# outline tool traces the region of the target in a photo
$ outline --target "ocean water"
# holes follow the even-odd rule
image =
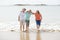
[[[39,10],[42,15],[42,19],[43,17],[41,24],[41,29],[49,29],[60,30],[60,6],[0,6],[0,31],[5,31],[13,29],[18,31],[20,29],[18,20],[16,19],[18,19],[18,15],[22,8],[26,8],[27,10],[31,9],[33,13],[34,12],[37,10]],[[36,26],[35,19],[34,15],[31,15],[30,22],[30,29],[36,29]]]

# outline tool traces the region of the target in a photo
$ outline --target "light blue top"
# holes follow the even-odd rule
[[[26,13],[25,17],[26,16],[25,20],[30,20],[30,17],[32,13],[26,12],[25,15]]]

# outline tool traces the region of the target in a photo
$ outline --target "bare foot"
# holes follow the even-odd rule
[[[28,30],[24,30],[26,31],[22,31],[24,32],[28,32]]]

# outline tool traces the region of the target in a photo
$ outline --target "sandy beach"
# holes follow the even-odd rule
[[[60,40],[60,32],[31,32],[33,31],[27,32],[20,32],[12,31],[14,32],[8,31],[0,31],[0,40]]]

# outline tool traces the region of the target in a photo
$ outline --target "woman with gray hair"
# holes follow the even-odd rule
[[[23,32],[24,30],[25,19],[25,13],[26,9],[24,7],[18,16],[18,20],[20,23],[20,30],[21,32],[23,28]]]

